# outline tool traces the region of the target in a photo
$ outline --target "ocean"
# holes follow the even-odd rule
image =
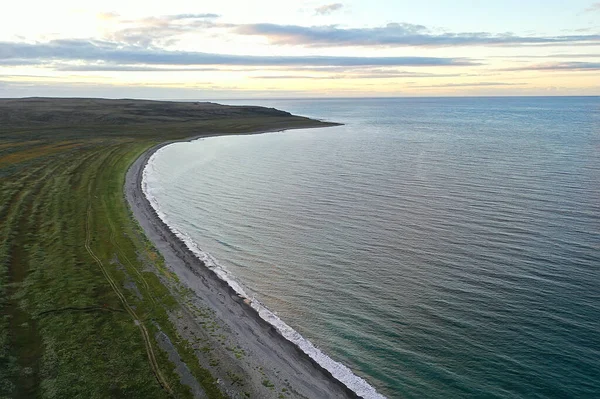
[[[347,375],[367,397],[377,397],[369,387],[390,398],[600,398],[600,97],[524,97],[520,98],[436,98],[268,100],[227,101],[223,103],[269,106],[310,117],[346,124],[342,126],[246,136],[217,137],[166,146],[153,156],[145,172],[145,189],[167,223],[197,245],[212,266],[227,272],[227,277],[321,351],[325,360],[350,367],[356,377]]]

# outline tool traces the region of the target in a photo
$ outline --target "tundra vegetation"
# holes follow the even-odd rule
[[[253,107],[233,107],[207,103],[185,103],[127,100],[29,98],[0,100],[0,397],[32,398],[105,397],[144,398],[191,397],[190,389],[181,382],[166,352],[161,349],[155,337],[162,333],[166,334],[206,394],[212,398],[225,397],[210,372],[201,366],[189,342],[182,338],[169,317],[181,305],[164,284],[165,279],[174,278],[155,249],[148,243],[129,209],[122,193],[126,171],[135,159],[155,144],[211,133],[245,133],[263,130],[317,126],[319,122],[272,109]]]

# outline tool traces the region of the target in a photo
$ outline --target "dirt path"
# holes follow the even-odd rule
[[[173,391],[164,377],[161,372],[152,346],[149,334],[141,319],[136,315],[135,311],[131,308],[126,299],[104,266],[101,260],[96,255],[91,248],[91,235],[90,222],[92,209],[91,204],[91,185],[88,189],[88,194],[89,196],[86,223],[86,234],[85,247],[90,256],[95,260],[109,284],[121,302],[126,311],[127,311],[141,331],[145,345],[150,365],[155,376],[160,385],[172,396],[174,396]]]

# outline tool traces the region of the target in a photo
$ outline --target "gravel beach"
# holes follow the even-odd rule
[[[173,142],[166,142],[150,149],[137,159],[127,172],[124,192],[133,214],[148,238],[164,258],[166,268],[176,275],[181,285],[188,288],[185,303],[181,303],[181,308],[172,318],[181,335],[193,345],[195,341],[203,344],[194,346],[200,364],[211,371],[225,393],[232,397],[285,398],[354,398],[359,397],[313,360],[294,344],[287,340],[270,324],[263,320],[251,306],[201,261],[169,228],[158,216],[143,192],[142,185],[143,171],[150,157],[160,148]],[[211,330],[206,328],[206,314],[210,315]],[[202,390],[194,390],[196,397],[203,397]],[[215,134],[206,134],[194,138],[213,136]],[[233,379],[237,383],[224,382]]]

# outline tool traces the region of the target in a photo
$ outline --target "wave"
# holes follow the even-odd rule
[[[364,379],[354,374],[350,368],[332,359],[282,320],[258,300],[254,296],[250,297],[246,292],[241,283],[236,280],[235,276],[219,263],[213,256],[202,250],[192,238],[169,223],[167,216],[161,209],[157,199],[152,193],[152,189],[148,182],[149,170],[155,167],[154,162],[155,158],[166,146],[157,150],[148,160],[142,172],[142,190],[158,216],[178,238],[182,240],[191,252],[221,279],[227,283],[237,294],[249,302],[251,306],[259,315],[264,320],[273,326],[286,339],[294,344],[322,367],[331,373],[334,378],[341,382],[359,396],[368,399],[386,399],[379,393]]]

